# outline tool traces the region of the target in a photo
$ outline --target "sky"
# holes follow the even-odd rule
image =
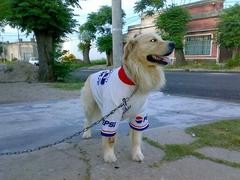
[[[96,12],[101,6],[106,5],[111,6],[112,0],[80,0],[80,5],[83,9],[75,8],[74,13],[78,15],[74,18],[79,22],[77,23],[82,24],[87,21],[86,20],[87,15],[92,12]],[[133,8],[135,4],[138,0],[122,0],[122,8],[126,14],[125,21],[126,22],[123,28],[123,33],[127,33],[127,26],[128,26],[141,23],[140,22],[140,18],[138,14],[134,13],[134,8]],[[69,34],[65,41],[66,42],[62,45],[64,50],[68,50],[72,53],[78,58],[82,59],[82,55],[77,46],[79,43],[78,34],[76,33],[72,33],[74,34]],[[10,41],[12,42],[17,41],[18,35],[18,31],[7,26],[4,33],[0,33],[0,41]],[[97,52],[95,45],[94,44],[90,52],[90,59],[98,59],[105,58],[105,54]],[[198,1],[199,0],[167,0],[167,3],[184,4],[185,4]],[[33,35],[34,34],[30,34],[27,38],[24,32],[19,32],[19,36],[24,40],[29,40]],[[225,0],[225,6],[228,6],[237,2],[240,2],[240,0]],[[76,30],[78,29],[77,27]]]

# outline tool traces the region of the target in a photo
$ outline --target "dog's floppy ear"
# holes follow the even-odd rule
[[[136,40],[132,39],[128,41],[124,48],[124,60],[127,60],[128,58],[128,56],[133,49],[134,49],[136,42]]]

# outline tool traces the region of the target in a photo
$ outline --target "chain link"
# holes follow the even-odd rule
[[[124,107],[124,109],[126,109],[123,113],[123,114],[127,112],[130,108],[130,106],[127,106],[127,103],[133,95],[135,91],[134,91],[130,97],[122,99],[122,103],[120,104],[115,108],[108,114],[103,117],[97,121],[93,123],[89,126],[85,128],[80,131],[77,132],[70,136],[64,138],[60,140],[58,140],[53,143],[52,143],[45,145],[39,146],[34,148],[11,152],[6,152],[0,153],[0,156],[4,156],[17,155],[29,153],[40,150],[55,146],[56,145],[57,145],[72,139],[75,137],[79,136],[80,134],[85,132],[94,126],[98,124],[102,121],[109,117],[109,116],[113,114],[119,109],[122,107]]]

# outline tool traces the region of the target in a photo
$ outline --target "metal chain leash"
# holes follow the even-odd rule
[[[120,104],[115,108],[108,114],[104,116],[100,119],[97,121],[93,123],[89,126],[85,128],[80,131],[77,132],[70,136],[64,138],[60,140],[58,140],[53,143],[52,143],[45,145],[40,146],[33,148],[31,148],[23,150],[11,152],[6,152],[0,153],[0,156],[20,155],[21,154],[29,153],[40,150],[47,148],[52,147],[54,146],[62,143],[72,139],[75,137],[79,136],[80,134],[85,132],[94,126],[98,124],[102,121],[103,121],[111,115],[113,114],[119,109],[123,107],[124,107],[124,109],[123,114],[127,112],[130,108],[132,106],[128,106],[127,103],[133,95],[136,92],[134,91],[130,97],[122,99],[122,103]]]

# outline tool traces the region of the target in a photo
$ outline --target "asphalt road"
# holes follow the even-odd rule
[[[230,101],[240,102],[240,73],[230,73],[200,72],[166,72],[167,84],[163,90],[163,92],[172,95],[193,96],[205,98],[210,98],[223,100]],[[77,71],[73,73],[73,76],[78,79],[84,80],[92,73],[98,70],[90,70],[86,69],[86,70]]]
[[[222,73],[190,72],[166,72],[167,84],[163,91],[166,93],[177,95],[192,96],[202,97],[207,98],[213,98],[220,99],[228,101],[233,101],[240,102],[240,73]]]

